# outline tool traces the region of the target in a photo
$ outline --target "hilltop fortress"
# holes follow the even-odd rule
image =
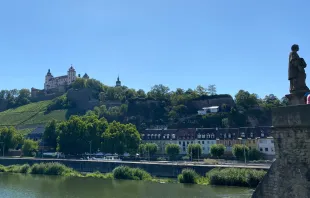
[[[37,101],[46,100],[52,99],[61,95],[68,91],[69,86],[74,82],[76,81],[76,79],[81,77],[79,73],[77,76],[75,69],[72,64],[71,65],[67,72],[67,75],[58,76],[54,77],[52,74],[50,69],[48,69],[48,71],[46,75],[45,76],[44,89],[39,89],[32,87],[31,90],[31,96],[33,101]],[[115,87],[121,86],[121,82],[119,78],[118,76]],[[82,77],[82,78],[86,79],[90,79],[87,73],[85,73]]]
[[[54,77],[52,74],[50,69],[48,69],[48,71],[45,77],[44,88],[43,90],[34,88],[31,88],[31,94],[32,98],[37,98],[48,97],[45,99],[56,97],[66,92],[68,88],[80,75],[76,76],[76,71],[73,66],[74,65],[71,65],[67,72],[67,75],[60,76]],[[82,78],[89,79],[89,76],[85,73]]]

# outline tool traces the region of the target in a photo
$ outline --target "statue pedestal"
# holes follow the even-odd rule
[[[287,98],[288,98],[290,106],[291,105],[297,105],[306,104],[304,95],[308,92],[310,91],[308,90],[303,90],[299,91],[296,91],[290,94],[284,96]]]

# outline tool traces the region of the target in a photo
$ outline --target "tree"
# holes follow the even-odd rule
[[[262,157],[262,153],[256,149],[254,147],[252,150],[251,148],[248,152],[248,159],[251,160],[260,160]]]
[[[158,145],[154,143],[143,143],[145,144],[141,144],[139,145],[139,149],[138,149],[140,154],[145,157],[153,157],[155,153],[156,153],[158,149]]]
[[[236,144],[232,146],[234,147],[233,148],[232,152],[235,157],[239,160],[244,159],[244,157],[248,155],[249,148],[246,146],[242,144]]]
[[[46,125],[45,130],[43,136],[43,138],[47,145],[52,147],[56,149],[57,147],[57,138],[59,134],[57,128],[57,124],[56,120],[53,120],[51,121]]]
[[[239,91],[235,96],[235,99],[236,105],[243,107],[245,109],[247,109],[251,107],[258,106],[258,96],[255,94],[250,94],[248,91],[240,90]]]
[[[212,144],[210,151],[211,155],[218,158],[222,156],[224,153],[226,149],[226,147],[222,144],[214,144],[213,146]]]
[[[140,98],[145,98],[146,96],[146,94],[144,90],[140,89],[137,91],[137,96]]]
[[[208,95],[206,88],[202,87],[204,86],[198,85],[195,90],[196,92],[199,96]]]
[[[153,86],[149,92],[147,94],[149,98],[152,98],[156,100],[168,100],[170,96],[170,92],[168,91],[170,91],[169,87],[165,86],[161,84]]]
[[[211,95],[216,95],[217,94],[216,85],[212,84],[213,85],[209,85],[207,89],[207,92]]]
[[[272,108],[281,106],[281,102],[275,95],[271,94],[267,95],[266,95],[264,99],[262,101],[262,106],[265,108],[270,110]]]
[[[180,150],[180,148],[178,144],[167,144],[165,148],[166,154],[169,155],[169,159],[171,160],[175,159],[178,154],[179,156]]]
[[[15,105],[18,106],[20,106],[25,105],[30,103],[30,100],[31,94],[29,90],[30,89],[21,89],[20,91],[19,89],[19,94],[16,99]]]
[[[86,152],[89,151],[89,143],[87,137],[86,139],[87,127],[86,121],[85,123],[80,116],[71,116],[69,120],[60,123],[58,129],[59,130],[58,145],[57,150],[66,154],[81,154]]]
[[[86,82],[87,80],[83,78],[78,78],[71,84],[73,89],[81,89],[86,88]]]
[[[59,136],[57,140],[58,144],[57,150],[58,150],[66,154],[78,154],[89,153],[91,148],[91,152],[97,152],[101,147],[101,134],[107,129],[108,125],[107,121],[103,118],[99,119],[97,115],[90,115],[86,116],[71,116],[69,120],[59,123],[57,129]]]
[[[17,133],[16,129],[13,127],[8,127],[10,128],[5,127],[1,127],[3,128],[0,128],[0,143],[1,141],[3,145],[4,144],[4,150],[5,154],[9,149],[14,149],[20,142],[20,137]],[[2,149],[3,147],[1,147],[1,151]]]
[[[281,106],[288,106],[289,105],[289,101],[287,97],[282,97],[280,102],[281,104]]]
[[[133,154],[135,154],[137,151],[141,140],[140,135],[136,128],[133,124],[122,124],[118,122],[114,121],[108,125],[108,127],[102,135],[103,141],[102,146],[103,144],[103,151],[110,153],[115,153],[122,154],[126,152]]]
[[[24,140],[24,143],[22,147],[22,151],[24,156],[35,156],[36,154],[37,151],[38,153],[38,143],[39,142],[35,141],[29,139],[25,139],[27,140]]]
[[[199,159],[201,155],[202,151],[202,148],[200,144],[189,144],[187,148],[187,152],[190,157],[192,157],[192,159]]]

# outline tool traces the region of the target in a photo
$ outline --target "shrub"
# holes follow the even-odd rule
[[[86,174],[86,177],[98,178],[109,179],[113,179],[113,175],[112,173],[108,173],[104,174],[99,172],[100,171],[95,171],[97,172],[91,173]]]
[[[257,185],[262,179],[266,173],[266,171],[251,169],[228,168],[223,169],[215,168],[217,169],[213,169],[206,174],[207,177],[212,185],[217,185],[238,186],[245,186],[256,187]]]
[[[6,167],[2,165],[0,165],[0,172],[6,172]]]
[[[69,168],[62,164],[58,163],[41,163],[39,164],[35,164],[31,167],[30,172],[32,174],[39,174],[54,175],[69,176],[73,175],[78,174],[77,172],[70,168]]]
[[[181,174],[178,175],[178,181],[181,183],[189,183],[196,184],[199,177],[199,175],[192,169],[183,169]]]
[[[20,167],[20,171],[18,172],[23,173],[28,173],[28,172],[30,169],[31,168],[29,164],[25,164]]]
[[[113,175],[114,178],[117,179],[135,180],[149,180],[151,179],[151,175],[145,171],[141,169],[137,168],[131,168],[127,166],[120,166],[118,167],[117,167],[112,171]]]

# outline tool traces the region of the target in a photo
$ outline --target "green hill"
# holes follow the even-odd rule
[[[52,100],[47,100],[49,101],[44,101],[33,103],[16,108],[7,110],[8,111],[0,112],[0,126],[22,126],[29,125],[44,124],[53,119],[60,120],[65,120],[66,116],[67,110],[57,110],[46,113],[47,108],[52,102]]]

